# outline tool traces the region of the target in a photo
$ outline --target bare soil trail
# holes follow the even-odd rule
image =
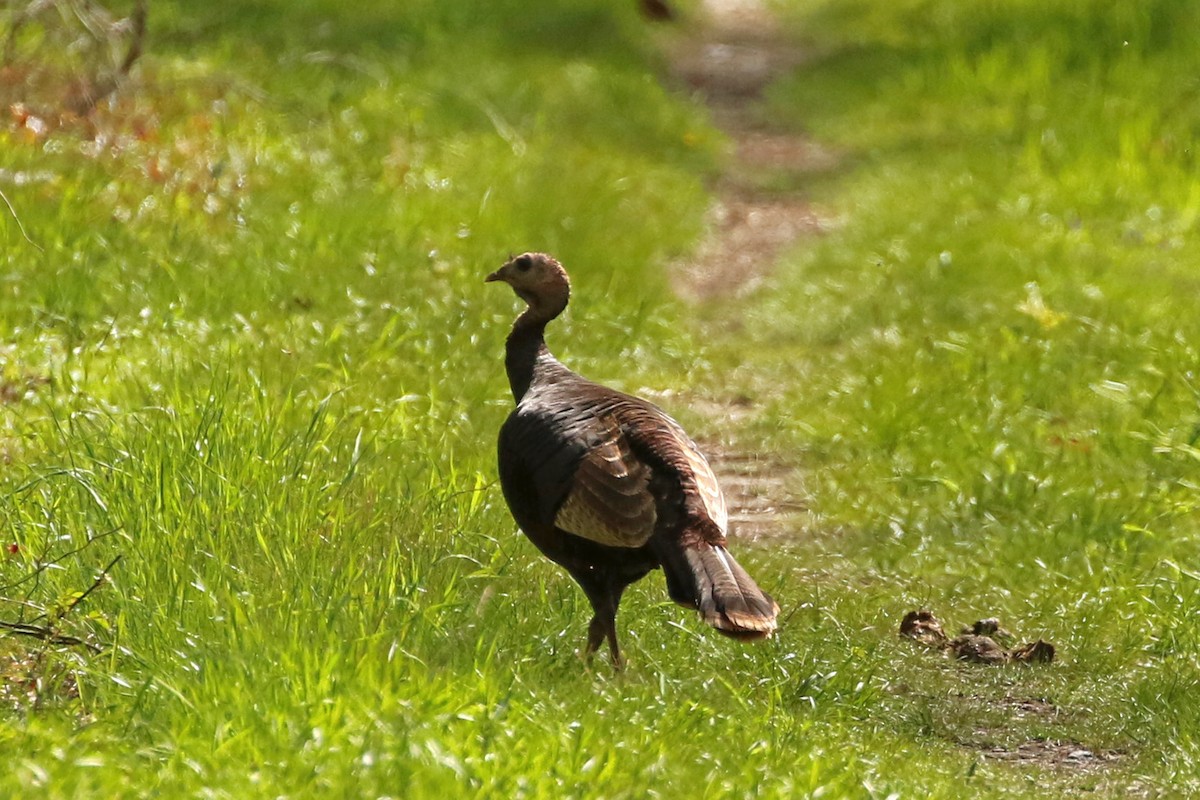
[[[760,0],[705,0],[702,7],[703,20],[669,51],[673,79],[699,93],[710,107],[714,121],[734,143],[734,154],[716,189],[717,199],[710,213],[710,234],[694,256],[675,268],[675,287],[682,296],[695,301],[711,300],[727,294],[741,294],[755,289],[770,272],[779,254],[802,237],[819,233],[830,225],[797,193],[763,188],[766,182],[785,175],[793,185],[806,174],[826,171],[837,165],[837,156],[807,137],[775,130],[761,108],[763,90],[773,81],[804,63],[807,53],[782,35],[774,18]]]
[[[838,164],[838,156],[810,139],[774,127],[762,111],[763,93],[768,84],[804,63],[807,52],[783,36],[775,19],[762,0],[704,0],[699,17],[685,34],[667,47],[672,81],[700,94],[711,111],[713,120],[732,142],[732,156],[714,188],[715,199],[708,215],[708,234],[694,253],[671,267],[673,288],[683,299],[698,305],[747,294],[762,286],[782,254],[806,237],[814,236],[831,226],[797,191],[767,187],[802,185],[804,175],[828,171]],[[755,411],[751,402],[739,396],[727,401],[696,400],[692,403],[726,431],[718,442],[708,438],[703,443],[727,495],[735,536],[749,539],[784,536],[795,533],[790,522],[807,508],[796,465],[738,445],[736,427]]]
[[[764,0],[702,0],[699,19],[667,48],[672,81],[701,95],[716,122],[733,144],[729,161],[715,184],[706,237],[695,252],[670,267],[675,293],[700,309],[746,295],[766,285],[782,256],[837,225],[806,201],[802,189],[814,176],[840,168],[839,154],[806,137],[774,126],[765,110],[764,90],[774,81],[805,64],[809,54],[782,32]],[[739,385],[737,375],[723,394],[681,398],[709,421],[708,430],[719,432],[700,439],[725,492],[735,538],[785,543],[820,529],[811,518],[803,473],[797,459],[746,445],[745,430],[757,411],[756,402]],[[1023,738],[1023,723],[1034,718],[1048,727],[1077,713],[1038,697],[1021,695],[1016,682],[1000,691],[958,695],[965,720],[985,706],[1008,715],[1010,724],[990,723],[957,732],[950,740],[983,759],[1037,767],[1049,774],[1093,776],[1123,761],[1123,751],[1087,746],[1068,736]],[[1039,640],[1036,655],[1021,656],[1036,644],[1004,652],[1006,661],[1051,661],[1054,648]],[[713,339],[739,336],[739,328],[725,321],[709,324],[706,334]],[[1131,796],[1146,796],[1146,788],[1137,781],[1129,789]]]
[[[808,54],[780,31],[764,0],[702,0],[701,19],[668,49],[672,81],[700,94],[732,144],[731,158],[715,185],[707,236],[693,254],[670,267],[676,294],[700,308],[743,296],[765,286],[782,256],[836,225],[803,198],[806,179],[839,168],[839,154],[803,136],[774,127],[764,110],[763,92],[770,83],[804,64]],[[735,538],[784,542],[818,529],[810,516],[803,471],[795,458],[745,445],[744,430],[757,411],[755,402],[734,384],[724,395],[685,398],[691,407],[709,419],[709,429],[720,433],[700,439],[726,494]],[[1025,738],[1009,725],[998,724],[960,732],[952,741],[982,758],[1038,768],[1062,775],[1093,775],[1121,762],[1124,752],[1087,746],[1067,736]],[[1038,697],[1024,697],[1009,688],[1000,696],[964,695],[959,699],[972,714],[981,706],[1008,712],[1014,723],[1033,718],[1049,724],[1073,713]],[[709,325],[709,337],[736,337],[739,329],[724,322]],[[1142,787],[1135,783],[1131,795],[1140,797]]]

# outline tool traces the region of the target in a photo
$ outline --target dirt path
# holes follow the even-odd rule
[[[703,21],[669,50],[673,80],[702,93],[716,123],[734,143],[732,158],[715,187],[707,237],[693,255],[671,267],[675,292],[701,309],[707,304],[750,293],[765,284],[784,253],[833,226],[799,194],[807,176],[837,167],[838,155],[802,136],[773,129],[762,109],[763,91],[769,84],[804,63],[806,53],[785,38],[762,0],[703,0]],[[812,529],[802,471],[784,455],[748,448],[738,434],[757,409],[732,385],[722,399],[687,397],[690,407],[704,414],[720,436],[701,439],[730,503],[733,535],[741,539],[790,539]],[[1074,739],[1041,737],[998,744],[1011,728],[1000,724],[981,727],[953,741],[982,758],[1035,767],[1060,774],[1094,775],[1123,760],[1123,752],[1085,746]],[[980,705],[1007,712],[1015,719],[1043,718],[1047,725],[1070,712],[1039,698],[1023,698],[1007,686],[997,698],[984,693],[959,696],[973,714]],[[709,332],[713,338],[737,334],[713,324]],[[1132,794],[1141,795],[1141,785],[1134,785]]]
[[[673,80],[702,94],[716,123],[733,141],[732,159],[715,186],[715,201],[709,212],[709,233],[693,255],[672,267],[673,286],[680,296],[698,305],[754,291],[768,279],[781,255],[801,239],[819,234],[830,226],[797,191],[769,187],[802,185],[804,175],[832,169],[838,157],[806,137],[774,130],[761,111],[763,90],[773,81],[805,62],[805,52],[782,35],[775,20],[761,0],[705,0],[695,27],[668,49]],[[693,402],[714,421],[713,428],[726,428],[721,440],[703,442],[728,498],[735,536],[752,539],[793,534],[795,517],[806,509],[801,478],[794,464],[739,446],[735,427],[755,411],[749,403],[736,400],[728,402]]]
[[[690,261],[676,266],[675,287],[683,297],[696,301],[710,300],[728,294],[743,294],[756,288],[771,271],[780,253],[802,237],[818,233],[828,225],[798,193],[766,189],[766,184],[798,184],[805,174],[827,170],[836,164],[837,156],[803,136],[775,131],[760,108],[765,87],[805,61],[805,52],[782,36],[775,21],[760,0],[704,0],[703,20],[695,30],[673,47],[670,55],[674,79],[698,91],[711,109],[715,123],[734,141],[734,155],[716,188],[717,200],[710,212],[710,234]]]

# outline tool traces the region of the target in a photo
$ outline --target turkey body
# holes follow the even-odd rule
[[[570,282],[557,260],[535,252],[512,259],[487,279],[507,281],[530,306],[515,323],[506,345],[506,369],[517,405],[500,430],[498,449],[499,474],[504,495],[517,524],[543,554],[566,569],[585,592],[593,608],[586,653],[593,653],[605,639],[615,664],[621,663],[614,620],[624,588],[658,567],[664,568],[669,595],[678,603],[699,610],[705,621],[723,633],[738,638],[764,638],[774,632],[778,607],[734,560],[726,548],[727,513],[724,499],[708,462],[677,422],[653,404],[587,380],[565,367],[551,354],[544,341],[544,326],[566,307]]]

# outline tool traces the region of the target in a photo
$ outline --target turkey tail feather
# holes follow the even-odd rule
[[[777,627],[776,618],[779,608],[773,599],[761,589],[723,546],[700,543],[686,548],[684,553],[695,587],[695,605],[706,622],[722,633],[735,638],[753,639],[769,637]]]

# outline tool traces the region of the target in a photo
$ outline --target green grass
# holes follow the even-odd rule
[[[1047,696],[1064,715],[1047,734],[1122,750],[1147,785],[1173,792],[1195,784],[1197,704],[1186,698],[1198,682],[1196,443],[1200,426],[1199,331],[1193,311],[1196,269],[1185,243],[1195,235],[1200,176],[1193,154],[1197,55],[1180,38],[1198,22],[1193,5],[1160,1],[1119,9],[1084,1],[1056,3],[807,4],[795,13],[820,55],[809,69],[772,89],[769,110],[845,152],[846,171],[808,190],[844,226],[792,256],[769,293],[720,315],[753,315],[750,374],[767,409],[752,435],[780,452],[799,452],[815,513],[794,553],[804,563],[823,565],[837,584],[868,589],[845,612],[852,628],[922,603],[965,620],[990,612],[1061,645],[1064,664],[1047,676],[1023,678],[998,694]],[[933,685],[946,720],[936,720],[931,734],[944,741],[977,740],[972,721],[997,695],[974,688],[974,674]],[[981,695],[972,709],[945,709],[946,695]],[[905,705],[916,703],[928,690],[909,689]],[[923,673],[904,677],[913,685],[930,681]]]
[[[8,390],[0,415],[0,521],[1,621],[46,614],[66,633],[113,645],[102,654],[0,638],[0,796],[599,796],[934,797],[1076,792],[1188,794],[1197,784],[1197,434],[1200,418],[1192,238],[1200,197],[1192,140],[1199,124],[1192,6],[1159,0],[1116,11],[1096,2],[797,2],[780,13],[822,56],[769,95],[770,116],[846,152],[845,166],[802,188],[842,226],[798,248],[757,296],[691,311],[670,298],[661,265],[695,245],[721,142],[699,109],[657,82],[654,52],[630,4],[548,0],[539,3],[407,3],[401,11],[329,3],[153,4],[153,41],[136,87],[95,120],[103,148],[73,127],[38,137],[12,123],[0,131],[0,183],[40,250],[26,244],[10,219],[0,227],[0,376]],[[510,404],[500,352],[517,301],[481,279],[512,250],[556,251],[573,272],[577,301],[552,333],[560,357],[613,385],[750,394],[762,411],[732,437],[800,464],[812,509],[788,542],[738,551],[785,608],[781,636],[759,648],[715,638],[667,601],[658,576],[633,588],[622,608],[627,673],[576,659],[588,613],[580,591],[517,534],[494,482],[494,435]],[[1022,635],[1059,644],[1061,661],[1048,669],[975,670],[928,657],[895,640],[900,614],[922,604],[959,623],[994,613]],[[980,753],[1043,738],[1122,754],[1111,767],[1084,771],[1004,764]],[[1052,701],[1058,714],[1022,716],[1004,699]],[[722,424],[672,404],[691,428],[714,434]],[[116,555],[109,581],[64,611]],[[735,340],[718,337],[738,317],[750,321]],[[37,582],[10,585],[53,558]]]

